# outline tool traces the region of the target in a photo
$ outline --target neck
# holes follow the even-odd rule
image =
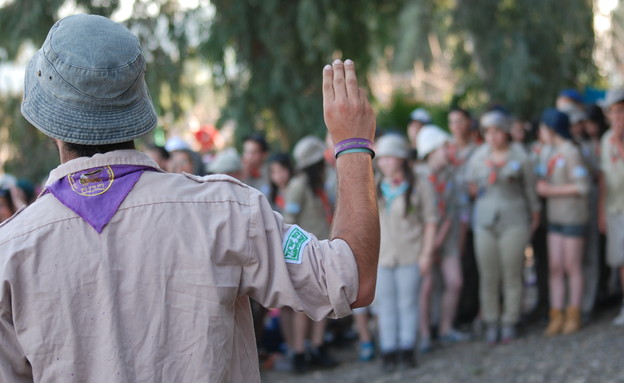
[[[564,144],[566,140],[563,138],[557,135],[558,136],[555,136],[552,142],[554,147],[559,147]]]
[[[509,148],[509,145],[507,144],[496,147],[492,146],[491,149],[491,153],[494,155],[503,155],[507,153]]]
[[[455,143],[458,148],[463,148],[469,146],[470,142],[470,137],[468,136],[458,136],[456,137],[455,138]]]

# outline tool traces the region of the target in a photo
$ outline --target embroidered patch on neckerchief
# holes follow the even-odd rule
[[[64,205],[76,213],[100,234],[104,229],[145,170],[152,170],[152,168],[144,166],[122,165],[113,165],[87,169],[70,174],[66,177],[62,178],[46,188],[56,198]]]

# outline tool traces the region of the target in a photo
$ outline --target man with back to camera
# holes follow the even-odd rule
[[[51,172],[42,196],[0,226],[0,382],[260,382],[248,296],[269,307],[290,306],[317,319],[348,315],[352,308],[369,304],[374,296],[379,236],[370,149],[356,146],[372,139],[375,129],[374,115],[364,91],[358,88],[353,61],[337,61],[323,69],[324,118],[337,146],[338,203],[330,240],[320,241],[300,227],[285,224],[261,193],[227,176],[198,177],[193,175],[164,173],[148,156],[135,150],[133,140],[151,131],[158,122],[144,81],[145,63],[137,37],[121,25],[99,16],[74,15],[57,22],[27,67],[22,113],[34,126],[52,138],[59,150],[61,165]]]

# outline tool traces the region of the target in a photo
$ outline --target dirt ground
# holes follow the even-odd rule
[[[330,383],[336,382],[347,383],[425,382],[440,383],[472,382],[511,383],[624,383],[624,328],[616,328],[609,323],[617,314],[618,308],[613,307],[600,312],[576,334],[547,338],[542,336],[543,324],[535,324],[523,329],[518,340],[508,345],[489,346],[479,340],[444,348],[439,348],[428,354],[418,356],[419,366],[415,369],[386,374],[381,371],[379,359],[365,364],[357,361],[355,345],[341,349],[333,349],[333,354],[341,361],[341,365],[330,371],[314,371],[304,375],[295,375],[288,372],[262,371],[262,381],[268,383],[311,383],[315,382]]]

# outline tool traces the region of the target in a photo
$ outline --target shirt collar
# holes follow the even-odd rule
[[[47,186],[70,174],[86,169],[110,165],[126,165],[145,166],[153,168],[157,171],[164,172],[147,154],[134,150],[126,150],[113,151],[101,154],[96,154],[91,157],[82,157],[74,159],[60,165],[50,172],[46,185]]]

